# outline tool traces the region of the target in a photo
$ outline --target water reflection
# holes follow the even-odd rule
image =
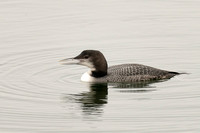
[[[82,109],[84,113],[89,114],[95,114],[99,113],[98,114],[103,112],[103,105],[106,104],[107,104],[107,99],[108,89],[107,84],[91,84],[90,87],[90,91],[85,93],[82,93],[78,96],[80,96],[79,99],[78,99],[81,104]]]
[[[82,111],[87,115],[94,115],[101,114],[103,111],[103,107],[106,103],[107,105],[107,100],[108,88],[107,84],[90,84],[90,91],[81,93],[80,94],[76,94],[66,95],[65,97],[65,101],[66,99],[69,100],[70,98],[70,102],[77,103],[79,103]]]
[[[155,86],[152,86],[152,84],[166,81],[168,80],[155,80],[153,81],[146,81],[142,82],[130,83],[110,83],[109,85],[110,87],[108,88],[112,88],[120,90],[119,91],[119,92],[134,93],[144,93],[154,91],[156,91]]]
[[[127,93],[145,93],[153,91],[155,91],[155,87],[154,86],[150,86],[150,84],[152,84],[156,82],[162,82],[160,81],[150,81],[152,82],[147,82],[129,83],[118,83],[100,84],[89,84],[89,91],[80,93],[78,94],[69,94],[64,96],[64,99],[66,103],[77,104],[78,102],[79,110],[81,107],[81,111],[85,114],[83,115],[98,115],[103,113],[104,106],[108,103],[108,88],[113,89],[115,89],[120,92]]]

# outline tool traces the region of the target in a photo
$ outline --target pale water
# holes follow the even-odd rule
[[[114,133],[119,132],[135,133],[176,132],[185,133],[200,132],[200,0],[101,0],[58,0],[60,1],[52,0],[45,1],[37,0],[0,0],[0,37],[0,133],[47,133],[110,132]],[[94,85],[81,82],[80,77],[88,68],[81,66],[62,66],[58,61],[65,58],[75,56],[85,49],[97,49],[103,52],[108,61],[109,65],[125,63],[138,63],[172,71],[185,72],[190,73],[178,76],[166,81],[153,83],[135,84],[120,84]]]

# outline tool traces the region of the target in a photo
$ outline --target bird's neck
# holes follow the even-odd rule
[[[103,77],[107,75],[107,71],[102,71],[94,70],[96,71],[91,71],[91,76],[97,78]]]

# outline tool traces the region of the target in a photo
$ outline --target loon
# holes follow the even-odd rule
[[[151,81],[156,80],[169,79],[177,75],[181,74],[181,73],[170,71],[163,70],[144,65],[138,64],[124,64],[116,65],[108,67],[107,61],[106,60],[104,56],[100,51],[96,50],[85,50],[82,52],[77,56],[73,58],[69,58],[59,61],[63,64],[77,64],[89,67],[90,71],[84,73],[81,78],[81,81],[87,82],[98,83],[106,83],[110,82],[113,83],[117,82],[121,83],[130,82],[134,82]]]

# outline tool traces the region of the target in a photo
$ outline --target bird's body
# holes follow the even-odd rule
[[[92,50],[86,50],[81,53],[81,54],[74,58],[69,58],[72,60],[79,61],[79,62],[75,64],[79,64],[84,65],[90,68],[90,71],[87,72],[82,75],[81,80],[87,82],[95,82],[99,83],[99,82],[103,83],[108,82],[134,82],[149,81],[156,80],[169,79],[181,73],[175,72],[173,72],[159,69],[144,65],[138,64],[126,64],[116,65],[108,67],[106,59],[100,51]],[[69,61],[69,59],[66,60]]]
[[[91,76],[90,71],[83,74],[81,78],[82,81],[89,82],[136,82],[147,81],[156,80],[169,79],[180,73],[175,72],[171,72],[163,70],[158,69],[151,67],[139,64],[122,64],[120,65],[116,65],[109,67],[108,68],[108,74],[105,76],[96,78]]]

